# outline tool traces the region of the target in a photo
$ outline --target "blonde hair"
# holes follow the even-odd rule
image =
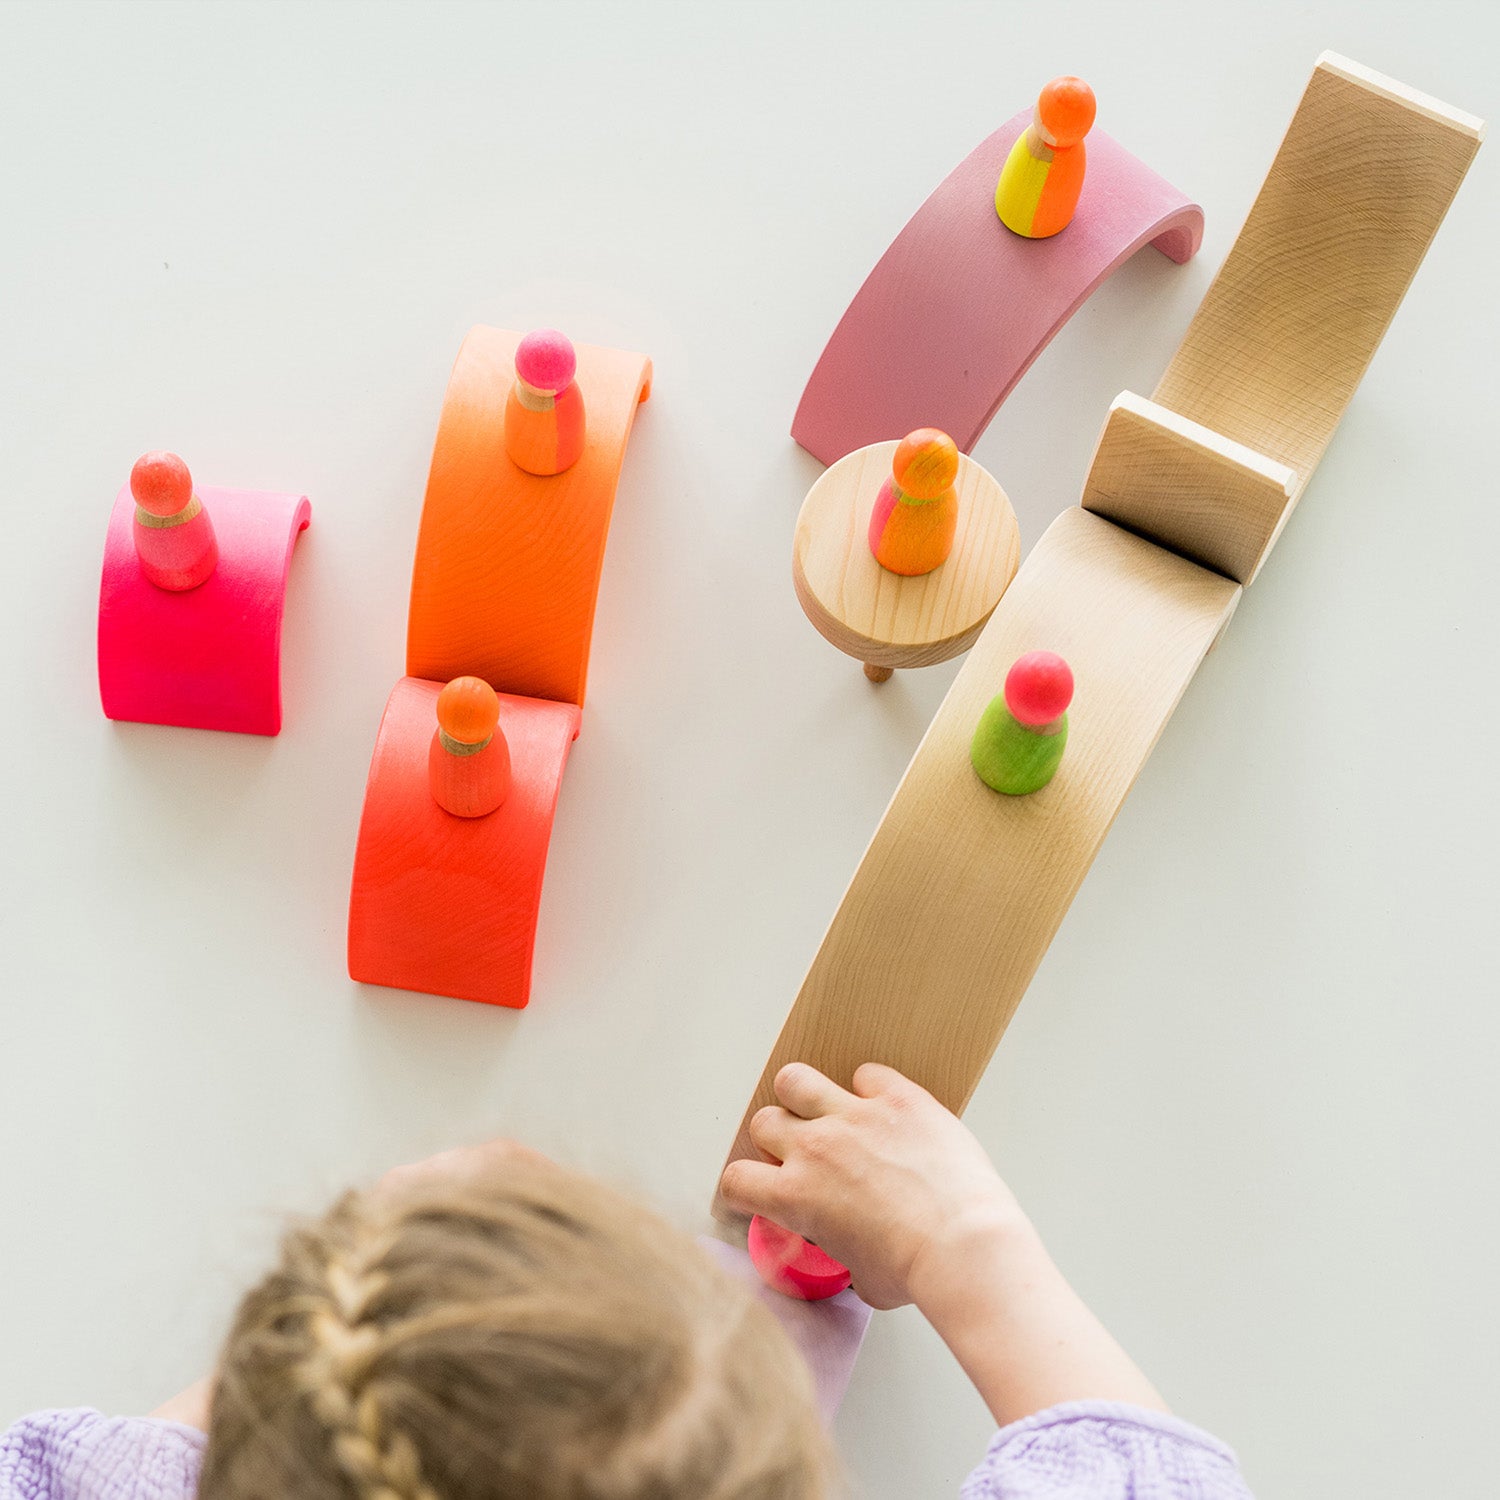
[[[399,1188],[345,1195],[322,1220],[289,1231],[277,1267],[243,1300],[222,1355],[199,1494],[202,1500],[258,1500],[281,1494],[304,1500],[734,1500],[819,1500],[829,1493],[831,1464],[805,1366],[770,1313],[685,1236],[597,1182],[548,1165],[517,1161],[466,1181],[412,1179]]]

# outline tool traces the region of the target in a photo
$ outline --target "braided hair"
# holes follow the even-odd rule
[[[201,1500],[258,1500],[290,1494],[301,1500],[761,1500],[820,1500],[830,1492],[830,1461],[804,1366],[769,1313],[676,1231],[602,1185],[548,1164],[512,1161],[479,1179],[420,1178],[393,1189],[345,1195],[323,1219],[289,1231],[277,1266],[241,1305],[221,1360],[199,1493]]]

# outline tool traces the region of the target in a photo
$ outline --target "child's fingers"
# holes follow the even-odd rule
[[[745,1159],[737,1159],[727,1165],[721,1178],[720,1191],[725,1202],[734,1210],[745,1215],[761,1214],[773,1219],[785,1210],[784,1195],[780,1187],[781,1167]]]
[[[787,1159],[797,1125],[807,1123],[784,1108],[777,1106],[764,1106],[750,1120],[749,1132],[751,1140],[759,1149],[780,1163]]]
[[[774,1091],[780,1103],[794,1114],[804,1119],[813,1119],[834,1112],[843,1105],[852,1102],[852,1096],[819,1071],[806,1063],[789,1063],[779,1070],[774,1082]]]
[[[853,1092],[860,1097],[869,1098],[885,1095],[925,1095],[926,1091],[895,1069],[881,1063],[867,1062],[857,1068],[852,1078]]]

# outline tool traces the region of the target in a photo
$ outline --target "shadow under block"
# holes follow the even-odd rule
[[[969,452],[1018,380],[1071,316],[1112,271],[1149,242],[1179,264],[1192,257],[1202,240],[1202,210],[1098,128],[1088,134],[1088,167],[1076,216],[1067,228],[1048,240],[1029,240],[1002,225],[994,207],[995,184],[1012,145],[1033,118],[1029,107],[987,138],[939,186],[899,233],[851,302],[812,372],[791,427],[793,439],[826,464],[859,448],[928,425],[949,433],[961,451]]]
[[[919,667],[943,662],[969,648],[1015,575],[1019,557],[1019,532],[1011,505],[999,483],[978,463],[961,455],[957,480],[958,528],[950,558],[927,575],[905,577],[886,570],[873,557],[867,539],[871,513],[882,484],[890,475],[897,441],[886,441],[853,452],[831,466],[812,486],[799,515],[794,539],[793,582],[801,606],[818,631],[837,648],[864,663],[891,668]]]
[[[428,766],[440,683],[405,677],[393,689],[380,726],[370,768],[354,864],[348,935],[348,972],[356,981],[520,1008],[528,1001],[535,931],[554,810],[569,749],[579,730],[581,711],[576,705],[500,693],[500,728],[509,743],[513,782],[504,804],[484,817],[464,818],[445,812],[431,796]]]
[[[1224,527],[1223,543],[1244,583],[1254,577],[1314,469],[1448,209],[1482,139],[1484,122],[1337,55],[1324,53],[1318,63],[1248,218],[1153,395],[1154,401],[1294,471],[1295,487],[1280,516],[1248,506],[1234,530]],[[1158,539],[1175,546],[1173,531],[1164,527]]]
[[[479,325],[470,331],[460,351],[445,395],[428,481],[414,563],[407,647],[407,674],[441,683],[463,674],[483,677],[499,692],[583,704],[596,599],[616,487],[636,409],[650,395],[650,359],[608,348],[577,344],[577,380],[587,409],[584,453],[574,465],[557,476],[535,476],[519,468],[506,453],[503,434],[505,406],[515,378],[513,359],[521,334]]]
[[[1075,506],[1059,517],[1034,547],[966,659],[892,799],[815,958],[742,1122],[731,1156],[756,1155],[746,1130],[751,1113],[771,1101],[774,1074],[787,1061],[808,1060],[847,1087],[861,1062],[879,1060],[909,1075],[954,1111],[962,1111],[1135,779],[1190,679],[1237,604],[1239,586]],[[1020,799],[997,795],[975,775],[968,753],[974,727],[1017,657],[1036,649],[1054,650],[1068,661],[1076,678],[1068,750],[1054,779],[1041,791]]]
[[[290,561],[298,535],[310,524],[311,507],[306,496],[202,487],[196,491],[214,526],[220,556],[212,574],[196,588],[177,592],[156,587],[145,578],[137,555],[132,527],[136,506],[128,483],[119,490],[110,518],[101,580],[98,625],[98,675],[103,712],[111,719],[274,736],[282,724],[280,655],[282,626]]]

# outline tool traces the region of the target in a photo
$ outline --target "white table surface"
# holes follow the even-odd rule
[[[514,1133],[648,1192],[697,1230],[734,1123],[837,900],[956,663],[871,686],[802,619],[788,580],[792,520],[818,466],[786,434],[803,381],[844,305],[903,221],[963,154],[1060,70],[1092,80],[1104,127],[1206,207],[1204,251],[1182,269],[1147,250],[1101,289],[1030,372],[975,450],[1011,493],[1027,547],[1076,495],[1108,402],[1123,387],[1149,394],[1238,228],[1321,49],[1330,47],[1481,116],[1498,109],[1494,7],[1280,1],[1237,13],[1203,5],[610,7],[3,6],[0,21],[0,447],[7,495],[0,618],[8,648],[0,885],[0,1421],[48,1403],[142,1411],[207,1367],[238,1292],[268,1259],[278,1218],[390,1163],[488,1133]],[[1496,173],[1495,144],[1483,151],[1275,556],[1191,689],[1107,842],[968,1115],[1073,1279],[1182,1413],[1233,1442],[1261,1496],[1312,1500],[1490,1493],[1500,1345],[1495,688]],[[354,986],[342,967],[348,874],[377,717],[401,668],[409,570],[438,404],[462,334],[473,323],[549,325],[653,355],[657,381],[627,454],[600,598],[588,706],[558,810],[527,1013]],[[98,709],[92,634],[108,506],[139,452],[177,449],[204,484],[307,492],[315,517],[294,558],[285,635],[286,730],[275,741],[106,723]],[[938,1340],[910,1311],[877,1319],[837,1429],[861,1494],[949,1495],[982,1451],[991,1424]]]

